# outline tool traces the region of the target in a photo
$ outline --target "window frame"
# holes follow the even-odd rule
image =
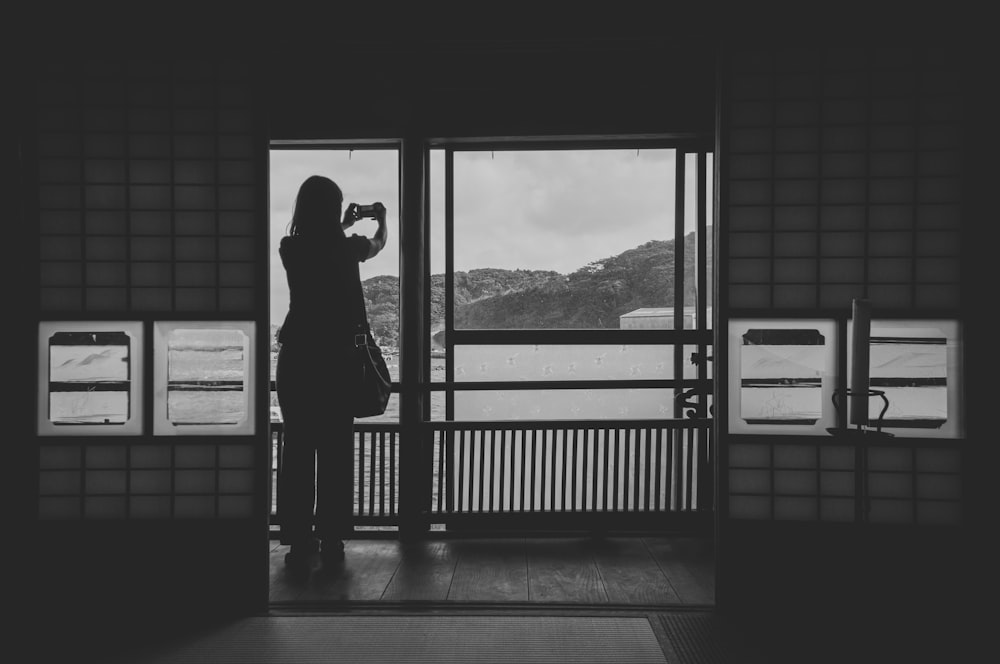
[[[456,392],[474,390],[601,389],[668,388],[674,390],[673,417],[708,416],[712,385],[708,365],[713,338],[710,316],[711,296],[708,290],[707,252],[713,241],[707,234],[710,185],[715,178],[709,162],[715,151],[711,137],[687,135],[681,136],[553,137],[431,140],[428,144],[427,160],[432,150],[442,150],[444,155],[445,358],[445,380],[428,382],[430,392],[445,392],[445,421],[454,420]],[[697,235],[697,264],[702,267],[697,274],[696,329],[683,329],[684,299],[672,304],[675,329],[581,329],[559,328],[522,329],[456,329],[454,318],[454,231],[454,153],[463,151],[596,150],[603,149],[676,149],[678,167],[675,172],[674,238],[685,236],[687,155],[695,155],[695,224]],[[613,344],[673,346],[674,377],[670,379],[518,381],[460,381],[455,378],[455,346],[462,345],[604,345]],[[429,207],[431,174],[429,164],[425,187],[425,300],[428,313],[431,305],[431,216]],[[424,354],[425,376],[431,376],[429,347],[431,318],[428,314],[424,321],[428,349]],[[675,261],[674,284],[684,286],[684,261]],[[697,378],[684,378],[684,365],[689,360],[697,365]],[[700,361],[684,357],[685,347],[696,346]],[[684,402],[684,396],[698,396],[695,411],[688,410],[692,404]],[[429,399],[424,408],[425,419],[431,419]]]

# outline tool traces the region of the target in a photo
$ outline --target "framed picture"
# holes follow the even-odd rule
[[[38,345],[39,387],[37,406],[37,427],[39,435],[140,435],[143,429],[143,404],[142,400],[143,364],[142,350],[143,330],[141,321],[44,321],[39,323]]]
[[[957,320],[883,320],[873,319],[870,324],[868,356],[869,390],[881,392],[885,396],[870,396],[868,402],[868,426],[875,429],[881,416],[881,431],[904,437],[956,438],[964,436],[963,417],[963,391],[961,326]],[[849,334],[848,351],[854,357],[853,334]],[[847,370],[853,374],[853,365]],[[850,321],[847,329],[853,330]]]
[[[253,435],[255,427],[254,411],[255,375],[254,357],[255,325],[252,321],[156,321],[154,325],[154,360],[153,429],[155,435]]]
[[[837,328],[834,320],[778,319],[773,320],[761,319],[749,320],[733,319],[729,325],[729,355],[733,379],[729,386],[729,429],[731,433],[760,434],[829,435],[826,429],[835,425],[836,417],[832,400],[836,379]]]

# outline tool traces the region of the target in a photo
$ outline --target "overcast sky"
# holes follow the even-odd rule
[[[673,238],[674,182],[674,153],[669,150],[633,150],[455,152],[455,268],[461,271],[477,268],[536,269],[569,273],[589,263],[613,256],[650,240],[664,240]],[[385,274],[398,276],[399,230],[398,153],[394,150],[280,150],[271,150],[270,176],[271,254],[271,321],[279,324],[288,308],[287,282],[277,254],[278,243],[287,230],[299,185],[312,174],[326,175],[339,184],[347,202],[366,203],[380,201],[388,207],[389,243],[379,256],[362,265],[362,279]],[[443,235],[444,160],[440,150],[431,152],[432,271],[439,274],[444,270]],[[377,226],[368,219],[355,226],[353,232],[371,236]]]

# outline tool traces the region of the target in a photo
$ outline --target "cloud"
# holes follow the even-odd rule
[[[492,267],[542,269],[570,272],[590,262],[611,256],[650,240],[673,238],[673,209],[674,159],[672,151],[601,150],[585,151],[556,150],[541,152],[458,152],[455,158],[455,214],[456,268]]]
[[[648,241],[673,238],[675,167],[673,150],[627,150],[455,151],[455,269],[493,268],[553,270],[567,274],[591,262],[610,257]],[[287,309],[287,287],[276,249],[290,221],[297,189],[305,178],[316,173],[328,176],[340,185],[347,202],[383,202],[389,210],[390,242],[378,257],[361,266],[363,279],[382,274],[398,275],[399,197],[398,153],[394,150],[281,150],[271,150],[270,215],[272,321],[279,322]],[[444,268],[444,161],[440,149],[431,154],[431,270],[439,274]],[[376,227],[366,222],[356,227],[358,232],[369,236]]]

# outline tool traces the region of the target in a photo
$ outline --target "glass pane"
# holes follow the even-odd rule
[[[488,345],[455,347],[455,381],[547,381],[674,379],[673,347],[666,345],[640,345],[618,344],[613,345]],[[696,368],[685,360],[683,370],[686,378],[696,378]]]
[[[662,308],[674,304],[675,149],[628,150],[464,151],[455,153],[455,328],[617,328],[622,315],[646,308]],[[695,305],[695,195],[685,197],[684,305]]]
[[[353,149],[275,149],[270,152],[270,246],[271,325],[281,325],[288,307],[287,282],[278,252],[280,240],[287,232],[299,187],[310,175],[324,175],[337,183],[343,192],[345,204],[352,202],[363,204],[379,201],[386,205],[389,228],[388,243],[381,253],[373,259],[361,263],[360,269],[367,297],[372,298],[368,280],[389,277],[394,284],[398,280],[399,156],[396,149]],[[373,219],[363,219],[347,232],[371,236],[377,227]],[[379,295],[379,303],[391,294],[397,304],[392,310],[398,312],[398,285]],[[394,328],[390,323],[382,327],[390,340],[398,340],[398,322]],[[398,321],[398,313],[394,313],[393,318]]]
[[[506,420],[617,419],[655,419],[672,418],[674,412],[673,389],[646,388],[640,389],[479,390],[473,391],[455,391],[455,420]]]
[[[294,209],[295,199],[302,182],[311,175],[324,175],[337,183],[343,192],[345,203],[354,202],[364,204],[380,201],[386,206],[389,228],[388,243],[379,255],[360,264],[360,272],[366,299],[368,316],[374,337],[382,349],[396,382],[398,374],[399,316],[399,226],[399,152],[395,149],[330,149],[276,149],[270,151],[270,232],[269,243],[270,265],[270,337],[271,351],[270,376],[273,386],[277,349],[276,338],[288,309],[288,285],[278,250],[281,238],[286,235]],[[373,219],[363,219],[347,232],[371,237],[378,226]],[[271,391],[271,420],[281,420],[276,395]],[[389,408],[397,401],[393,395]]]

